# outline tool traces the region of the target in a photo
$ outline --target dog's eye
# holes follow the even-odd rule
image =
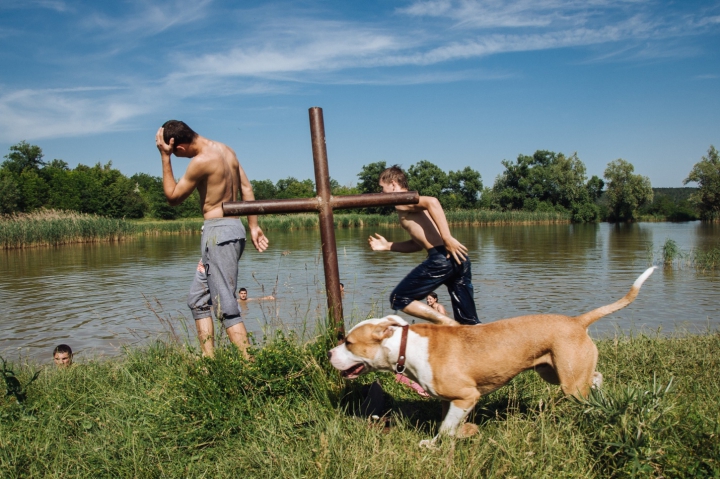
[[[349,346],[353,343],[352,342],[346,339],[345,341],[345,345],[348,346]]]

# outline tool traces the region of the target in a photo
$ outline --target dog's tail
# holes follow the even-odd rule
[[[629,292],[621,299],[611,304],[596,309],[576,317],[576,320],[581,323],[582,326],[586,328],[594,322],[603,317],[625,307],[634,301],[637,296],[642,285],[645,281],[653,272],[658,267],[654,266],[647,269],[633,284]]]

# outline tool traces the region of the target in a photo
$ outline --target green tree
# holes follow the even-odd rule
[[[332,196],[341,196],[354,195],[361,194],[357,187],[352,186],[351,184],[347,185],[340,185],[339,182],[331,178],[330,180],[331,192]]]
[[[76,173],[68,168],[68,164],[62,160],[56,159],[42,167],[41,173],[48,185],[48,191],[45,206],[49,208],[56,209],[77,211],[81,211],[80,200],[80,192]]]
[[[277,189],[272,181],[268,179],[264,180],[249,180],[252,186],[255,199],[258,200],[273,199],[277,197]]]
[[[380,174],[387,168],[385,161],[381,161],[368,164],[369,165],[363,165],[361,172],[357,175],[359,179],[357,186],[357,188],[361,194],[372,193],[380,193],[382,190],[378,183]]]
[[[592,192],[598,185],[596,179],[586,185],[586,169],[584,163],[578,158],[576,153],[568,157],[561,153],[539,150],[531,156],[519,155],[514,164],[506,160],[502,162],[506,170],[496,179],[491,196],[494,207],[505,210],[550,211],[564,211],[571,212],[575,221],[593,221],[597,219],[599,209],[593,204]]]
[[[380,174],[387,168],[385,160],[362,166],[361,172],[357,175],[359,179],[357,186],[358,194],[369,194],[382,192],[382,188],[378,184]],[[394,207],[390,206],[385,206],[381,207],[368,207],[360,209],[359,211],[366,214],[379,214],[388,215],[394,212]]]
[[[411,191],[418,191],[419,195],[424,196],[431,196],[442,200],[441,196],[448,186],[448,176],[444,171],[434,164],[426,160],[421,160],[417,164],[411,165],[407,172],[409,189]]]
[[[467,166],[464,170],[450,171],[448,175],[448,190],[443,196],[449,199],[446,200],[448,208],[474,209],[478,207],[480,194],[483,189],[483,184],[480,173]]]
[[[277,194],[277,199],[298,198],[310,198],[316,196],[315,187],[312,180],[308,179],[300,181],[293,177],[287,177],[289,178],[279,180],[276,184]]]
[[[130,181],[134,183],[135,187],[145,206],[145,210],[148,216],[159,219],[175,219],[179,217],[179,212],[177,208],[169,205],[164,194],[162,178],[144,173],[137,173],[130,178]],[[202,211],[198,208],[196,215],[201,215]],[[186,202],[190,199],[189,197]]]
[[[646,177],[634,173],[634,166],[621,158],[608,164],[603,176],[607,181],[607,192],[608,206],[611,212],[610,220],[615,221],[631,221],[636,219],[638,210],[642,205],[653,200],[653,193],[650,180]]]
[[[683,183],[696,182],[698,185],[698,191],[691,196],[691,200],[700,211],[701,219],[706,220],[720,220],[720,156],[715,148],[712,144],[708,151],[707,156],[703,156],[699,162],[694,165],[690,173]]]
[[[0,215],[12,214],[18,211],[18,203],[20,199],[20,193],[19,188],[12,174],[8,171],[4,169],[0,169]]]
[[[42,149],[38,146],[29,144],[22,140],[21,142],[10,147],[10,153],[5,156],[6,160],[1,166],[7,169],[15,175],[19,176],[23,171],[30,170],[38,171],[44,165]]]
[[[20,188],[21,196],[20,205],[20,209],[25,212],[29,212],[43,207],[47,199],[48,186],[43,177],[39,175],[38,171],[32,168],[27,168],[20,173],[18,183]]]
[[[602,195],[602,191],[605,185],[604,181],[594,174],[591,179],[587,183],[587,188],[589,197],[593,201],[597,201],[600,197]]]

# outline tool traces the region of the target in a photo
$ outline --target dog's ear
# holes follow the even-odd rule
[[[379,342],[383,340],[392,336],[393,332],[393,326],[397,326],[397,323],[390,321],[385,321],[375,326],[371,335],[372,339]]]

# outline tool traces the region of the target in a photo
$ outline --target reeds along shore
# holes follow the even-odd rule
[[[203,218],[166,221],[134,221],[52,210],[42,210],[33,213],[0,218],[0,247],[6,249],[88,242],[114,241],[138,235],[181,234],[199,234],[203,222]],[[449,223],[459,225],[565,223],[569,222],[569,216],[556,213],[498,212],[479,210],[453,211],[446,213]],[[265,231],[309,228],[318,228],[318,214],[294,214],[287,215],[259,216],[259,223]],[[397,224],[396,216],[367,215],[352,213],[339,213],[334,215],[335,225],[340,228],[371,226],[393,226]]]
[[[122,358],[80,360],[67,371],[45,365],[36,381],[27,387],[24,401],[6,395],[0,380],[0,478],[195,477],[311,477],[323,478],[428,477],[528,477],[539,478],[676,477],[720,477],[720,355],[720,333],[710,330],[704,335],[668,337],[639,334],[598,341],[600,370],[604,375],[604,387],[582,403],[563,396],[559,387],[545,383],[533,371],[523,373],[506,386],[480,400],[469,420],[479,426],[479,433],[471,438],[441,441],[437,450],[419,449],[418,442],[435,434],[440,423],[440,401],[418,397],[412,390],[395,382],[392,374],[374,373],[346,382],[327,363],[326,352],[330,345],[324,340],[303,344],[292,337],[277,336],[252,352],[253,362],[244,361],[234,347],[222,343],[214,360],[201,359],[196,347],[169,341],[126,351]],[[389,427],[356,414],[363,399],[363,386],[377,380],[382,384]],[[41,366],[7,364],[24,386]]]

